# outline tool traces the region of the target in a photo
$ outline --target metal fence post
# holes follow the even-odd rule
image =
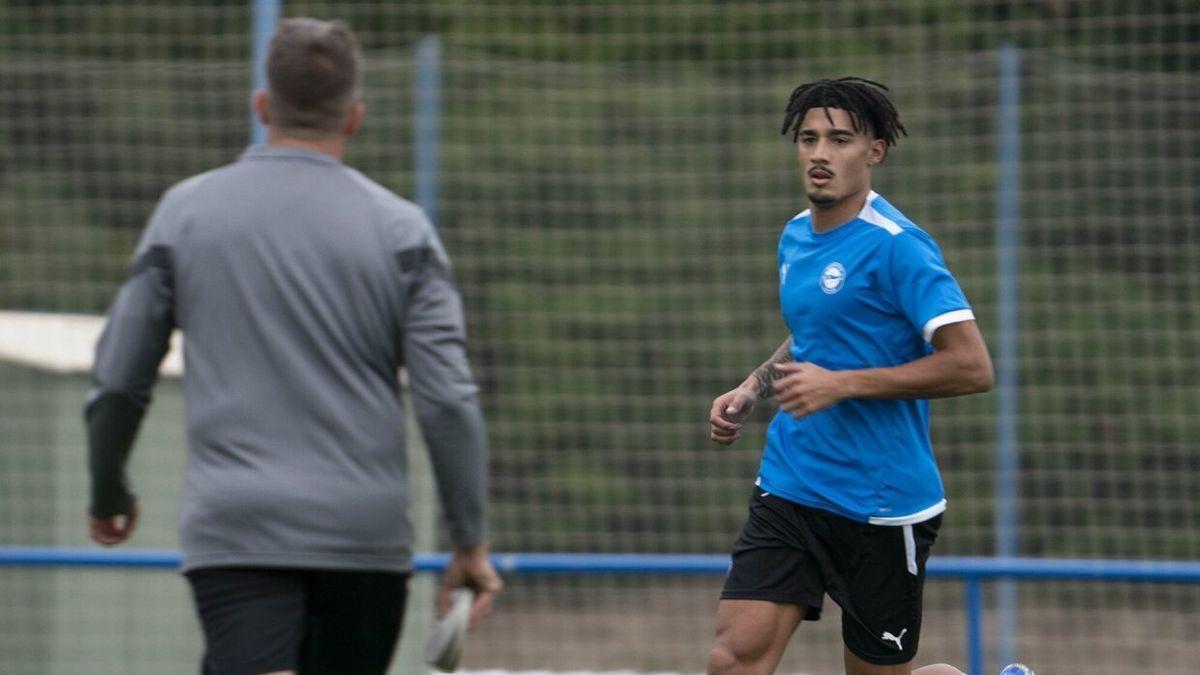
[[[252,0],[253,6],[252,37],[252,89],[257,90],[266,88],[266,59],[270,39],[281,13],[281,0]],[[250,113],[250,145],[259,145],[266,141],[266,127],[259,122],[255,113],[251,108]]]
[[[997,143],[998,180],[996,199],[997,231],[996,236],[998,285],[997,398],[995,555],[1006,559],[1019,555],[1018,536],[1019,458],[1018,342],[1020,211],[1019,51],[1013,44],[1005,44],[999,50],[998,132]],[[1011,580],[1000,580],[997,585],[996,607],[997,657],[1000,664],[1015,660],[1016,638],[1017,587]]]

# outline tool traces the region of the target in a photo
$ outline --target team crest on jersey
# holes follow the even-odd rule
[[[833,262],[826,266],[820,277],[820,285],[822,290],[827,294],[834,294],[841,290],[844,284],[846,275],[844,267],[839,262]]]
[[[785,284],[787,275],[790,268],[790,263],[784,263],[779,267],[780,281],[781,285]]]

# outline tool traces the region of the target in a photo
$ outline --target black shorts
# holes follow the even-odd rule
[[[408,574],[400,573],[269,568],[202,568],[187,573],[205,638],[206,649],[201,668],[202,675],[248,675],[284,670],[297,670],[305,675],[380,675],[387,670],[399,636],[406,598]]]
[[[920,633],[925,565],[942,519],[940,515],[921,523],[900,526],[864,524],[827,511],[800,505],[756,489],[751,501],[749,517],[733,551],[731,565],[721,599],[761,600],[807,606],[805,620],[819,620],[824,594],[828,594],[843,610],[842,630],[844,642],[851,652],[870,664],[890,665],[908,662],[916,655]]]

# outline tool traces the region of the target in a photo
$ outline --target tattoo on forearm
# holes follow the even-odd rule
[[[776,369],[775,364],[792,362],[791,347],[792,337],[789,335],[772,356],[752,373],[751,377],[756,384],[756,390],[759,399],[767,399],[773,395],[772,384],[775,380],[780,379],[784,374]]]

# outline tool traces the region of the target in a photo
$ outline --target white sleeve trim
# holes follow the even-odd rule
[[[861,211],[858,217],[863,220],[885,230],[894,236],[903,232],[903,228],[894,221],[877,212],[873,207],[869,201]]]
[[[929,343],[937,329],[946,325],[967,321],[974,320],[975,316],[971,309],[964,309],[944,313],[929,320],[923,327],[923,337],[925,342]]]
[[[903,516],[891,517],[883,517],[873,516],[869,518],[868,523],[875,525],[885,525],[889,526],[908,525],[923,522],[945,511],[947,502],[944,498],[932,506],[915,513]]]

